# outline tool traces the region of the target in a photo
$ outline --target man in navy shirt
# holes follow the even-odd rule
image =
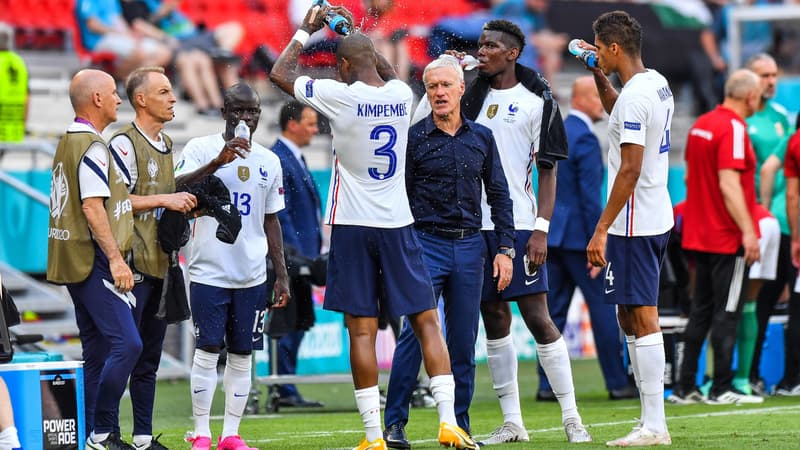
[[[494,276],[498,278],[498,289],[503,289],[512,281],[512,261],[506,252],[514,247],[512,207],[506,180],[491,130],[465,118],[461,113],[460,101],[465,89],[462,68],[455,57],[444,55],[424,68],[423,80],[433,112],[412,127],[409,132],[406,166],[406,186],[418,236],[422,245],[427,268],[431,276],[436,297],[443,296],[444,302],[446,339],[456,385],[455,398],[455,412],[459,427],[470,432],[468,411],[474,388],[474,351],[477,334],[485,257],[494,257]],[[422,358],[419,344],[408,322],[403,327],[394,355],[387,396],[384,437],[389,448],[410,449],[404,428],[408,420],[409,404]],[[500,237],[500,247],[496,255],[487,255],[481,232],[481,195],[484,185],[491,210],[491,218]]]

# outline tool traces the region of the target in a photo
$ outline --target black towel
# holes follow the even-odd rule
[[[549,169],[553,168],[558,160],[568,159],[568,146],[563,121],[557,103],[553,98],[549,83],[538,72],[517,63],[515,69],[517,79],[521,82],[526,89],[543,98],[544,102],[537,163],[540,168]],[[469,120],[476,120],[481,109],[490,87],[489,81],[487,77],[478,76],[467,88],[462,99],[462,111]]]

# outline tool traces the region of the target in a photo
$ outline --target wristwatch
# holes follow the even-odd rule
[[[514,248],[512,247],[500,247],[498,250],[498,254],[501,254],[507,256],[513,260],[515,257],[516,253]]]

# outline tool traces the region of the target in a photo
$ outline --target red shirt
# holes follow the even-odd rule
[[[685,155],[687,166],[687,194],[682,243],[684,249],[720,254],[734,254],[741,247],[742,233],[726,208],[719,184],[719,169],[733,169],[739,171],[741,184],[751,218],[755,217],[756,207],[755,182],[755,170],[756,160],[754,151],[747,133],[747,128],[743,119],[730,109],[720,105],[714,110],[699,117],[689,132]],[[758,234],[758,224],[754,219],[754,228]]]
[[[787,148],[784,163],[784,174],[786,178],[800,177],[800,131],[797,131],[790,139],[787,144]]]

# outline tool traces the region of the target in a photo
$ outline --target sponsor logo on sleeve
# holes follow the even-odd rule
[[[306,90],[305,95],[308,99],[309,98],[313,97],[313,86],[314,80],[312,79],[307,82],[305,88]]]
[[[641,123],[635,122],[631,122],[625,121],[624,124],[624,128],[630,130],[638,131],[641,130]]]

